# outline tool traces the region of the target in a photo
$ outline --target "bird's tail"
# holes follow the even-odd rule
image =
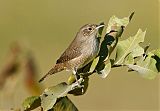
[[[61,71],[65,69],[64,64],[56,64],[50,71],[39,80],[39,82],[41,82],[48,76],[56,73]]]

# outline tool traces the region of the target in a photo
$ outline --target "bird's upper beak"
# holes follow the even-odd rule
[[[97,24],[96,29],[102,28],[100,27],[104,27],[104,24],[100,25],[98,25]]]

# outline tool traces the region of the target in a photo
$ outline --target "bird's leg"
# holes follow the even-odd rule
[[[80,81],[78,81],[78,75],[77,70],[78,69],[74,68],[73,73],[75,77],[76,81],[76,83],[77,83],[79,88],[83,87],[83,85],[80,85]]]
[[[78,69],[74,68],[73,73],[75,77],[77,83],[80,85],[78,81],[77,70]]]

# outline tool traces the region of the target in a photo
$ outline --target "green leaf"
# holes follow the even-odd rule
[[[26,98],[22,104],[22,105],[24,109],[24,111],[29,111],[34,109],[40,106],[41,104],[41,100],[39,96],[33,96]]]
[[[69,85],[64,82],[61,83],[55,86],[50,87],[46,89],[45,90],[41,96],[40,95],[41,99],[41,105],[44,111],[50,110],[55,104],[57,101],[57,99],[63,97],[67,95],[69,91],[73,90],[77,88],[79,88],[79,84],[76,83],[78,82],[73,83],[70,85]],[[83,79],[81,78],[77,81],[81,84],[83,81]]]
[[[58,98],[66,96],[69,91],[72,90],[72,86],[71,85],[67,85],[67,84],[63,82],[64,83],[61,83],[55,86],[50,87],[46,89],[45,90],[43,94],[41,96],[41,104],[43,105],[41,105],[44,111],[46,111],[52,108],[56,102]]]
[[[124,64],[134,64],[134,58],[131,52],[128,56],[127,55],[124,61]]]
[[[145,59],[145,57],[141,57],[136,63],[136,65],[130,64],[128,64],[128,67],[135,71],[136,71],[143,77],[149,79],[153,79],[157,76],[158,72],[157,67],[156,69],[156,65],[157,61],[152,57],[154,55],[151,53],[149,53]]]
[[[95,69],[99,61],[99,57],[98,57],[94,59],[91,65],[89,73],[93,72]]]
[[[139,57],[143,55],[144,53],[144,49],[138,45],[137,46],[135,49],[134,48],[132,52],[125,57],[124,64],[134,64],[134,57]]]
[[[71,74],[68,79],[68,84],[70,85],[76,81],[75,76],[74,74]]]
[[[139,45],[139,43],[144,42],[144,39],[146,31],[144,32],[143,33],[141,29],[139,29],[137,33],[134,37],[131,37],[125,40],[121,41],[118,42],[117,47],[115,62],[116,65],[121,65],[123,62],[125,58],[128,54],[132,52],[133,57],[136,56],[138,56],[144,53],[144,49],[142,49]]]
[[[78,111],[78,110],[74,104],[72,102],[67,96],[60,98],[56,104],[54,105],[53,110],[54,111]]]
[[[153,56],[156,61],[157,61],[156,66],[159,73],[160,71],[160,49],[156,49],[158,50],[154,50],[150,52],[154,54],[154,56]]]
[[[103,36],[102,35],[102,34],[104,27],[100,27],[98,31],[99,37]],[[101,22],[100,25],[105,25],[104,22]]]
[[[144,52],[146,55],[148,48],[149,50],[150,45],[149,43],[148,45],[144,47]]]
[[[134,12],[128,17],[126,17],[122,19],[117,18],[116,16],[112,16],[109,21],[106,33],[104,39],[101,43],[100,50],[98,56],[100,57],[98,62],[97,65],[96,70],[99,72],[104,69],[105,66],[104,61],[108,61],[107,60],[111,55],[111,54],[114,50],[117,45],[119,37],[121,36],[124,30],[124,29],[128,24],[131,20],[134,14]]]
[[[157,49],[150,52],[152,53],[159,57],[160,59],[160,49]]]
[[[113,26],[119,27],[123,27],[121,26],[126,27],[128,25],[134,14],[133,12],[129,17],[125,17],[121,19],[117,18],[116,16],[112,16],[109,21],[107,29],[106,33],[107,32],[108,33],[112,30]]]
[[[137,44],[131,53],[133,57],[137,57],[143,55],[144,53],[144,49],[140,46],[138,45]]]
[[[110,62],[106,64],[105,65],[105,66],[103,70],[97,72],[100,77],[105,78],[106,78],[109,73],[110,73],[111,69],[111,62]]]

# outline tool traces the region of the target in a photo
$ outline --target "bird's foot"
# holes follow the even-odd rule
[[[72,90],[77,89],[75,88],[81,89],[81,92],[83,95],[84,91],[84,85],[80,84],[85,81],[83,80],[85,79],[81,78],[80,79],[73,83],[72,86]]]
[[[84,87],[85,86],[80,84],[85,81],[83,80],[85,79],[81,78],[77,81],[76,80],[77,88],[81,88],[82,95],[84,92],[84,88],[83,90]]]
[[[85,79],[81,78],[80,79],[76,81],[76,82],[78,88],[83,88],[85,86],[80,84],[85,81],[83,80]]]
[[[83,80],[85,79],[81,78],[80,79],[76,81],[76,82],[72,84],[72,87],[81,88],[83,88],[85,86],[80,84],[85,81]]]

